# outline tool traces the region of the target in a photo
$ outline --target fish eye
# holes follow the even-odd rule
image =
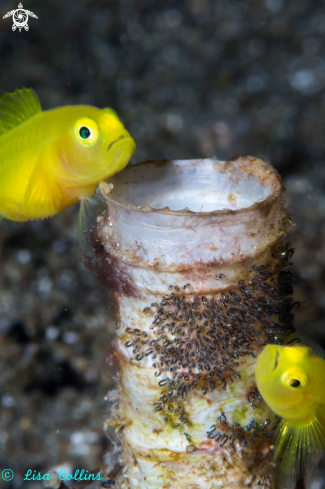
[[[290,389],[302,389],[307,385],[308,379],[306,373],[302,370],[304,369],[296,368],[292,368],[285,372],[284,372],[281,378],[283,385]]]
[[[80,133],[81,138],[86,139],[88,139],[89,138],[91,134],[91,130],[87,127],[86,126],[82,126],[79,130],[79,135]]]
[[[74,132],[76,138],[78,142],[84,146],[91,146],[97,142],[99,135],[99,129],[97,123],[92,119],[87,117],[83,117],[85,118],[80,119],[75,123]]]

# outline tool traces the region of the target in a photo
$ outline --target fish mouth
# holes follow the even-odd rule
[[[268,378],[270,374],[275,372],[279,364],[280,358],[280,352],[278,348],[274,345],[267,345],[262,352],[258,358],[258,364],[260,372],[264,378]]]
[[[132,156],[135,152],[136,146],[135,142],[131,136],[127,134],[123,134],[110,143],[104,156],[103,160],[105,167],[109,166],[111,170],[114,169],[112,174],[123,169],[129,161]]]
[[[121,135],[121,136],[109,144],[107,151],[108,151],[117,143],[121,140],[123,139],[127,139],[127,136],[125,135]]]
[[[276,369],[278,365],[279,361],[280,353],[279,355],[279,351],[280,350],[276,349],[275,356],[274,365],[272,370],[270,371],[273,372],[276,370]]]

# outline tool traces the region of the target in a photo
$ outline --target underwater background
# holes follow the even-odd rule
[[[29,32],[12,31],[12,18],[1,18],[19,2],[0,0],[0,95],[24,86],[35,88],[44,109],[65,105],[86,104],[115,108],[138,145],[132,163],[152,159],[180,159],[216,156],[221,160],[250,154],[268,160],[278,170],[285,183],[287,204],[296,225],[289,238],[294,248],[295,299],[302,303],[296,314],[297,333],[325,347],[325,37],[325,9],[320,1],[250,0],[201,0],[175,1],[130,0],[110,1],[70,0],[24,1],[24,7],[34,12],[39,19],[29,18]],[[22,482],[23,474],[29,469],[46,472],[57,465],[90,470],[100,466],[104,455],[113,445],[104,435],[102,425],[110,405],[102,399],[113,382],[114,371],[104,363],[114,331],[114,321],[103,293],[91,274],[83,265],[77,238],[77,205],[50,219],[25,223],[2,222],[0,231],[0,468],[12,468],[16,477],[5,488],[27,487],[31,489],[43,487],[41,482]],[[321,467],[311,481],[310,489],[325,488],[325,479]]]

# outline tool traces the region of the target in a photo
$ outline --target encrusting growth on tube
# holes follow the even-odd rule
[[[274,487],[273,442],[278,422],[260,396],[255,383],[256,357],[267,343],[282,344],[293,331],[293,310],[297,305],[291,298],[293,276],[289,266],[293,250],[282,240],[293,225],[283,205],[283,189],[280,177],[270,165],[256,158],[248,157],[225,162],[215,160],[153,161],[130,166],[110,180],[110,193],[103,191],[109,211],[98,217],[93,256],[85,260],[105,287],[114,291],[118,327],[110,358],[117,362],[119,372],[117,389],[107,395],[113,404],[105,427],[116,426],[120,441],[120,462],[124,467],[116,480],[116,487],[138,489],[193,489]]]

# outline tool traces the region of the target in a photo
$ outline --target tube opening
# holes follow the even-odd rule
[[[144,211],[170,211],[180,213],[214,213],[227,210],[232,211],[239,211],[278,195],[281,190],[281,181],[276,171],[259,159],[248,157],[229,162],[221,162],[213,159],[147,162],[129,166],[122,172],[115,175],[110,181],[114,186],[108,200],[114,203]]]

